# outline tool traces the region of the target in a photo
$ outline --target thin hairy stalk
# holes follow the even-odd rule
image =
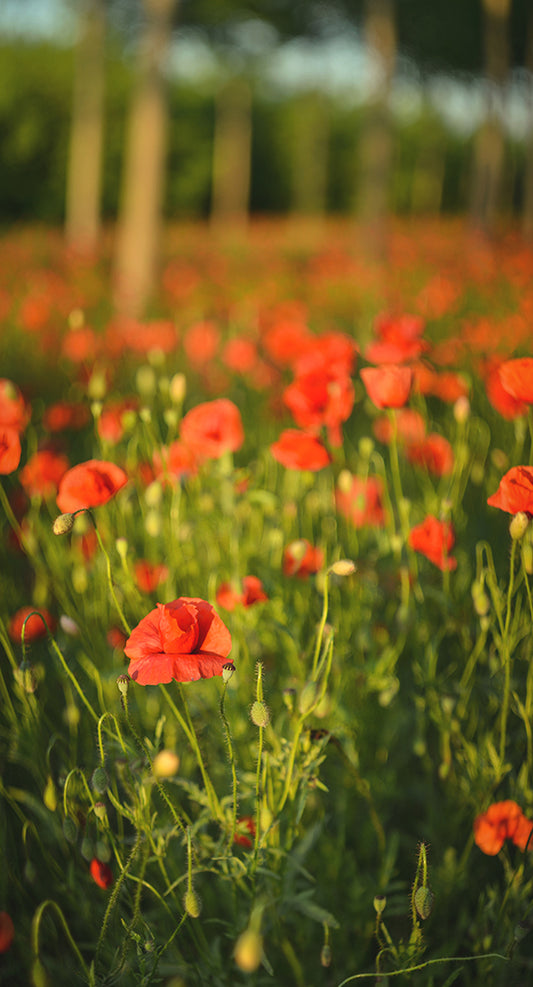
[[[39,905],[33,917],[31,932],[31,937],[32,949],[35,957],[39,957],[39,936],[41,920],[45,909],[49,908],[54,911],[59,919],[68,942],[79,963],[85,977],[87,981],[89,977],[89,970],[78,947],[75,942],[62,911],[55,901],[48,899]]]

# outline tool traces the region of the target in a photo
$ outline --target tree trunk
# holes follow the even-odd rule
[[[299,98],[294,107],[291,130],[292,136],[291,156],[292,172],[292,211],[297,215],[316,217],[322,216],[326,209],[328,160],[328,117],[323,95],[319,92],[309,92]]]
[[[474,223],[489,234],[492,230],[500,213],[505,159],[505,138],[503,124],[505,88],[508,76],[509,58],[508,24],[511,0],[483,0],[485,67],[487,94],[486,117],[478,133],[475,145],[471,205],[471,213]]]
[[[250,187],[252,120],[252,96],[250,82],[242,77],[234,77],[221,87],[217,95],[215,106],[215,128],[213,146],[213,165],[211,219],[214,225],[223,226],[229,222],[232,226],[245,224],[248,215]]]
[[[164,59],[169,47],[172,27],[172,16],[177,0],[143,0],[145,23],[140,45],[137,82],[131,103],[122,189],[121,208],[118,225],[115,261],[115,298],[117,307],[122,313],[137,317],[142,315],[154,286],[159,250],[167,137],[167,110],[164,74]]]
[[[387,221],[389,215],[393,156],[393,137],[388,103],[395,66],[397,46],[394,12],[394,0],[367,0],[365,27],[366,42],[376,61],[376,80],[373,93],[367,105],[366,117],[360,142],[359,157],[358,212],[364,226],[369,248],[380,257],[386,253]]]
[[[101,217],[101,177],[103,130],[105,13],[102,0],[86,0],[80,13],[80,29],[75,54],[72,112],[67,178],[65,231],[67,242],[74,249],[89,253],[94,252],[99,242]]]

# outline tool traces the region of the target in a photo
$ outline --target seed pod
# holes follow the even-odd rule
[[[74,516],[70,513],[64,513],[55,518],[53,525],[53,533],[59,536],[71,532],[74,522]]]
[[[428,918],[433,908],[434,898],[433,892],[427,887],[420,886],[416,890],[414,897],[414,902],[416,910],[420,918],[424,920]]]

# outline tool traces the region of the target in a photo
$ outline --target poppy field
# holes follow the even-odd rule
[[[51,229],[22,230],[5,236],[0,247],[0,583],[0,983],[8,985],[281,985],[339,987],[360,983],[503,985],[528,983],[533,959],[533,249],[513,232],[490,244],[456,221],[392,223],[386,257],[375,258],[353,222],[255,221],[247,232],[216,232],[194,224],[167,229],[157,294],[142,321],[116,313],[107,244],[98,259],[77,258]]]

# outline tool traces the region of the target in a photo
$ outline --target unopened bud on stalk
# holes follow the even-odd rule
[[[188,916],[195,919],[198,918],[201,912],[201,901],[198,895],[191,886],[186,892],[183,901],[184,908]]]
[[[128,543],[127,539],[123,537],[116,538],[115,544],[118,554],[123,562],[126,559],[128,550]]]
[[[107,822],[107,809],[105,803],[101,801],[97,801],[94,805],[94,812],[97,818],[101,822]]]
[[[31,970],[31,981],[32,987],[50,987],[51,981],[42,962],[38,956],[33,962]]]
[[[170,398],[173,403],[179,405],[183,402],[186,394],[186,379],[184,373],[177,373],[171,378],[169,392]]]
[[[356,570],[356,565],[351,559],[341,559],[334,563],[329,568],[329,572],[335,575],[342,577],[352,575]]]
[[[34,668],[28,660],[23,660],[18,668],[14,672],[15,679],[21,688],[28,694],[33,694],[37,688],[37,679]]]
[[[351,473],[347,469],[343,469],[339,474],[337,483],[339,491],[346,494],[350,492],[352,485],[353,478]]]
[[[55,812],[57,805],[57,795],[55,786],[52,777],[48,776],[47,782],[43,794],[43,801],[45,805],[51,812]]]
[[[331,948],[329,944],[325,943],[322,948],[321,953],[321,965],[326,968],[330,967],[332,957]]]
[[[316,700],[317,692],[317,684],[314,682],[307,682],[300,693],[298,706],[300,714],[304,715],[310,711]]]
[[[168,749],[163,749],[157,753],[153,761],[153,773],[156,778],[164,778],[173,777],[178,771],[180,763],[179,756],[174,752]]]
[[[414,902],[416,910],[420,918],[424,920],[428,918],[432,911],[434,900],[434,896],[431,890],[427,887],[420,886],[417,889],[414,896]]]
[[[453,407],[454,418],[458,424],[465,424],[470,415],[470,403],[468,399],[465,395],[461,395],[456,401]]]
[[[156,386],[156,376],[154,371],[151,366],[144,365],[139,367],[136,373],[136,386],[139,393],[144,397],[149,397],[155,392]]]
[[[228,662],[223,665],[222,673],[222,677],[224,684],[228,683],[232,677],[235,671],[235,667],[232,662]]]
[[[237,965],[243,972],[250,973],[254,972],[260,965],[263,949],[263,943],[262,936],[256,931],[252,929],[246,929],[239,937],[236,943],[234,951],[234,958]]]
[[[53,533],[58,536],[68,533],[72,530],[74,522],[74,516],[70,513],[65,513],[57,516],[53,523]]]
[[[522,545],[522,557],[523,563],[525,570],[528,575],[533,575],[533,545],[528,542]]]
[[[101,795],[105,793],[108,787],[108,777],[105,770],[101,765],[94,770],[91,779],[91,786],[96,793]]]
[[[126,696],[128,692],[129,686],[129,678],[126,674],[118,675],[117,682],[117,686],[122,696]]]
[[[525,533],[529,525],[529,516],[524,512],[518,512],[513,517],[510,523],[509,530],[511,538],[515,541],[517,541],[521,539]]]
[[[63,833],[65,840],[69,843],[73,844],[76,842],[77,838],[78,829],[76,824],[72,818],[66,817],[63,823]]]
[[[373,900],[373,905],[375,910],[378,915],[381,915],[385,909],[387,901],[386,896],[382,895],[376,895]]]
[[[258,727],[266,727],[270,720],[270,714],[268,708],[264,702],[256,700],[252,705],[250,712],[250,716],[253,723]]]

